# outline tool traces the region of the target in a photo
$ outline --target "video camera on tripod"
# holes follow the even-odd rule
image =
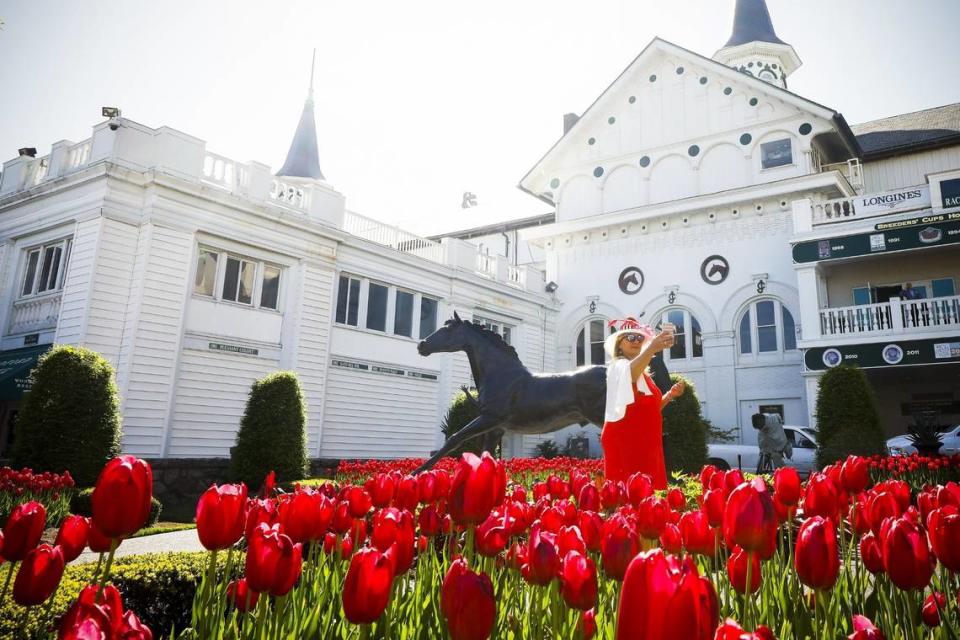
[[[754,429],[758,429],[758,446],[760,450],[760,456],[757,473],[767,472],[784,465],[784,457],[792,458],[793,449],[786,435],[780,415],[776,413],[756,413],[751,416],[751,423]]]

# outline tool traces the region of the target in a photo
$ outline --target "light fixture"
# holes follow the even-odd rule
[[[18,149],[18,155],[21,157],[26,156],[31,158],[36,157],[37,149],[32,147],[22,148]]]
[[[119,108],[115,107],[102,107],[101,111],[103,117],[108,118],[117,118],[121,116],[121,112]]]
[[[553,281],[549,281],[545,286],[545,291],[552,294],[556,292],[558,288],[558,284]]]

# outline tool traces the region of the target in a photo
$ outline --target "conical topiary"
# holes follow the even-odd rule
[[[663,411],[663,443],[665,460],[668,472],[698,473],[706,462],[708,426],[702,415],[701,405],[691,381],[676,374],[671,374],[671,380],[674,384],[682,379],[685,384],[684,393],[668,404]]]
[[[841,364],[827,371],[820,380],[816,405],[816,416],[818,435],[818,445],[816,457],[817,466],[821,468],[835,462],[844,460],[849,454],[866,456],[886,453],[886,447],[873,392],[864,372],[859,368]]]

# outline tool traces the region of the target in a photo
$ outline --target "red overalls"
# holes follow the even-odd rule
[[[642,394],[633,381],[634,402],[627,405],[624,417],[617,422],[605,422],[600,438],[604,454],[605,479],[615,481],[625,481],[635,472],[644,472],[652,477],[654,489],[667,489],[667,480],[662,439],[661,393],[648,374],[642,373],[652,394]]]

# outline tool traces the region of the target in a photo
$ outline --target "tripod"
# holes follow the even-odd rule
[[[767,452],[761,452],[759,458],[756,472],[757,474],[772,473],[774,470],[774,466],[772,456]]]

